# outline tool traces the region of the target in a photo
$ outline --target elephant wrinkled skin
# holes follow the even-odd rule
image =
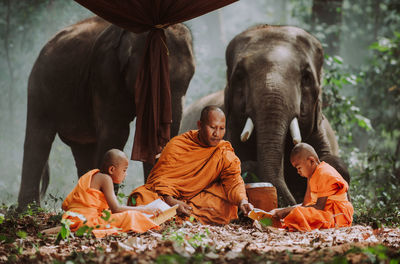
[[[195,103],[185,110],[181,131],[187,128],[186,124],[190,122],[188,112],[201,109],[202,105],[224,103],[223,107],[227,118],[227,130],[226,137],[232,144],[236,153],[242,162],[242,170],[254,172],[260,181],[271,182],[288,204],[294,204],[303,200],[306,186],[306,179],[300,177],[290,163],[289,158],[290,152],[294,145],[290,127],[293,119],[297,117],[302,141],[308,143],[314,147],[321,159],[338,154],[338,146],[334,133],[327,120],[321,112],[321,89],[323,57],[323,51],[320,42],[314,37],[300,28],[287,26],[274,26],[263,25],[250,28],[235,37],[229,44],[226,52],[227,74],[227,85],[225,89],[223,100],[221,91],[208,96]],[[241,142],[241,134],[248,117],[253,121],[254,130],[246,142]]]
[[[28,84],[28,109],[21,185],[18,199],[19,207],[23,207],[34,201],[40,204],[39,187],[42,177],[48,177],[42,183],[48,181],[49,174],[47,163],[51,146],[57,133],[63,142],[70,146],[75,160],[79,176],[91,169],[98,166],[104,153],[111,148],[123,149],[129,134],[129,124],[136,117],[135,109],[134,86],[138,69],[145,45],[147,33],[136,34],[115,26],[98,17],[92,17],[65,28],[55,35],[42,49],[32,69]],[[173,123],[171,127],[171,136],[177,135],[182,113],[182,98],[186,93],[190,81],[194,73],[194,60],[191,34],[187,27],[181,24],[176,24],[165,29],[169,54],[169,61]],[[45,190],[47,186],[42,186],[42,195]]]

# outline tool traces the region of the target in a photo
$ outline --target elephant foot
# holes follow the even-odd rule
[[[17,214],[21,214],[29,211],[30,212],[35,212],[41,210],[40,203],[36,202],[31,202],[29,203],[19,203],[15,211]]]

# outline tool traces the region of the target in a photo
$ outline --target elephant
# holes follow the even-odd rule
[[[123,149],[128,138],[130,122],[136,117],[134,90],[137,73],[145,46],[147,33],[136,34],[109,23],[99,17],[91,17],[63,29],[45,44],[35,62],[29,77],[28,86],[28,98],[27,121],[24,147],[22,176],[18,200],[19,207],[24,208],[29,203],[35,202],[40,206],[40,197],[44,195],[49,178],[48,159],[52,143],[56,135],[71,148],[79,177],[89,170],[99,166],[104,153],[111,148]],[[165,31],[169,55],[169,64],[172,110],[171,136],[178,134],[182,113],[182,101],[195,70],[191,31],[184,24],[176,24],[168,27]],[[40,181],[43,185],[40,193]]]
[[[186,125],[195,121],[189,119],[189,111],[197,111],[207,104],[216,104],[223,107],[226,114],[226,139],[230,141],[235,151],[242,163],[242,171],[254,172],[259,180],[272,183],[277,189],[279,196],[283,198],[286,204],[294,204],[303,200],[306,188],[306,180],[298,175],[296,170],[290,163],[290,152],[294,145],[300,141],[308,143],[314,147],[321,160],[338,155],[338,144],[333,130],[321,111],[323,50],[319,41],[309,33],[297,27],[287,26],[258,25],[250,28],[239,34],[229,42],[226,52],[227,76],[227,83],[224,91],[219,91],[200,100],[185,109],[180,131],[188,129]],[[340,160],[332,157],[333,162]]]

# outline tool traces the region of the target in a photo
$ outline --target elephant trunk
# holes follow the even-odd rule
[[[264,180],[272,183],[277,189],[280,195],[285,199],[288,204],[296,204],[296,201],[285,182],[284,173],[284,156],[285,142],[287,135],[290,120],[286,118],[285,109],[276,110],[280,108],[275,103],[273,107],[266,107],[270,109],[263,110],[263,113],[268,113],[267,115],[257,117],[256,121],[258,163],[258,174],[261,180]]]

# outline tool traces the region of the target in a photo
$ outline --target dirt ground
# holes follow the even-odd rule
[[[23,263],[29,262],[38,263],[189,263],[330,263],[400,263],[400,228],[381,228],[373,229],[368,226],[357,225],[347,228],[323,230],[317,230],[310,232],[288,232],[282,229],[266,227],[248,220],[244,220],[222,226],[202,225],[196,222],[184,221],[177,219],[162,224],[161,230],[149,231],[143,234],[130,233],[98,239],[91,235],[78,236],[71,236],[66,240],[62,240],[56,243],[56,234],[44,235],[41,230],[59,225],[59,216],[54,214],[41,212],[31,215],[7,218],[0,225],[0,262]]]

